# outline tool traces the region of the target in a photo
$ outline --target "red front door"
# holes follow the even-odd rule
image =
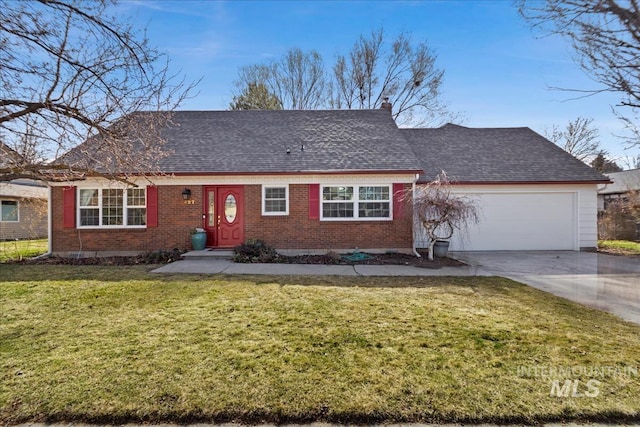
[[[204,189],[205,216],[204,220],[207,233],[207,246],[214,247],[233,247],[242,243],[244,231],[243,216],[243,186],[205,186]]]

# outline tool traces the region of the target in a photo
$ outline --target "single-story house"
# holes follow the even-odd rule
[[[27,179],[17,179],[5,182],[0,182],[0,241],[22,239],[46,238],[48,230],[47,223],[48,212],[47,207],[49,191],[45,183]],[[9,166],[12,159],[16,157],[17,153],[4,144],[0,142],[0,168]]]
[[[0,182],[0,240],[14,240],[47,238],[47,206],[48,190],[45,184],[29,180],[16,180],[8,182]]]
[[[140,177],[137,188],[98,178],[66,183],[52,183],[51,250],[54,254],[91,254],[124,253],[189,247],[189,231],[197,226],[207,230],[207,247],[226,248],[257,238],[283,252],[309,253],[353,250],[410,252],[420,241],[420,233],[414,230],[411,208],[402,201],[403,194],[443,170],[459,180],[458,191],[478,197],[485,218],[455,249],[579,249],[596,247],[596,186],[608,180],[529,129],[471,129],[451,124],[438,129],[399,129],[387,110],[287,111],[177,111],[163,133],[170,154],[159,161],[163,175]],[[72,156],[82,152],[81,148],[68,154]]]
[[[599,233],[601,239],[640,240],[640,222],[637,217],[632,214],[629,208],[635,205],[637,210],[638,198],[640,194],[640,169],[634,169],[625,171],[610,173],[606,174],[612,182],[608,184],[600,185],[598,191]]]
[[[631,191],[640,191],[640,169],[633,169],[619,172],[608,173],[606,174],[612,182],[610,183],[599,186],[598,193],[598,211],[604,211],[611,202],[625,199]]]

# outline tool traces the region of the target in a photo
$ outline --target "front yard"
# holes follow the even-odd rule
[[[41,255],[47,252],[48,246],[48,239],[41,239],[39,240],[18,240],[0,241],[0,263],[10,261],[16,261]]]
[[[600,251],[605,251],[609,253],[623,255],[640,255],[640,242],[636,242],[623,240],[598,240],[598,247]]]
[[[339,422],[535,422],[556,420],[611,421],[640,420],[640,327],[508,280],[496,278],[429,278],[162,276],[148,274],[149,266],[115,267],[0,264],[0,423],[11,424],[30,421],[82,421],[99,423],[220,421],[269,422],[325,420]]]

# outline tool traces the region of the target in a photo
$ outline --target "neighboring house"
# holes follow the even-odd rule
[[[631,240],[640,240],[640,222],[637,217],[638,205],[640,194],[640,169],[636,169],[607,174],[612,183],[599,186],[598,195],[599,227],[599,238],[606,240],[612,239]],[[635,209],[636,215],[632,213]]]
[[[471,129],[450,125],[438,129],[400,130],[387,110],[282,111],[186,111],[176,112],[164,133],[170,155],[160,161],[160,168],[166,175],[138,179],[137,189],[98,178],[64,184],[52,182],[52,251],[58,254],[132,252],[189,247],[189,230],[202,226],[208,234],[207,245],[215,248],[232,247],[246,240],[259,239],[282,251],[306,253],[360,249],[370,251],[411,251],[415,241],[411,211],[401,198],[418,180],[427,181],[444,169],[462,182],[458,190],[481,198],[484,218],[465,249],[579,249],[596,247],[596,185],[608,180],[529,129]],[[523,215],[523,205],[538,209],[539,215]],[[491,231],[491,246],[485,246],[483,226]],[[502,212],[502,229],[495,224],[494,210]],[[542,232],[546,237],[541,244],[530,240]],[[81,154],[83,147],[69,153],[69,160]]]
[[[598,193],[598,211],[603,211],[607,209],[608,205],[612,202],[625,199],[631,191],[640,191],[640,169],[634,169],[620,172],[608,173],[606,174],[612,182],[611,183],[599,186]]]
[[[46,184],[28,179],[16,179],[6,182],[0,181],[0,241],[7,240],[41,238],[47,238],[47,223],[48,211],[47,207],[48,191]],[[14,162],[20,162],[19,154],[0,141],[0,168],[10,168]]]
[[[0,241],[5,240],[47,238],[47,209],[48,189],[46,185],[30,180],[16,180],[8,182],[0,182]]]

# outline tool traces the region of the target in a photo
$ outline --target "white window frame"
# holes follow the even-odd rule
[[[19,223],[20,221],[20,200],[3,199],[1,200],[0,201],[0,222],[9,223]],[[2,217],[2,203],[4,202],[16,202],[17,218],[14,222],[14,220],[4,220]]]
[[[86,187],[78,187],[76,195],[76,220],[77,228],[82,229],[146,229],[148,225],[127,225],[129,208],[142,208],[147,209],[148,196],[147,193],[146,188],[135,188],[136,189],[144,191],[145,201],[145,206],[135,205],[128,206],[128,199],[127,195],[129,190],[134,188],[106,187],[88,186]],[[123,225],[103,225],[103,203],[102,205],[103,190],[122,190],[123,206]],[[82,209],[98,209],[99,225],[81,225],[81,216],[80,214]],[[82,207],[80,193],[83,190],[98,190],[98,206],[88,206]]]
[[[262,214],[264,216],[289,216],[289,185],[283,185],[263,184],[262,187],[262,198],[261,196]],[[269,189],[276,189],[274,188],[280,189],[285,188],[285,212],[268,212],[266,209],[266,190]]]
[[[324,184],[320,186],[320,201],[319,205],[321,221],[393,221],[393,189],[391,184],[330,184],[324,185]],[[323,200],[324,189],[330,187],[353,187],[353,191],[354,197],[352,201],[344,201],[347,202],[352,202],[354,205],[354,217],[342,217],[338,218],[330,217],[324,217],[324,211],[323,207],[324,203],[331,203],[331,202]],[[371,202],[376,202],[389,203],[389,217],[359,217],[359,203],[369,203]],[[388,188],[389,200],[381,200],[377,201],[373,200],[360,200],[359,197],[361,187],[384,187]]]

